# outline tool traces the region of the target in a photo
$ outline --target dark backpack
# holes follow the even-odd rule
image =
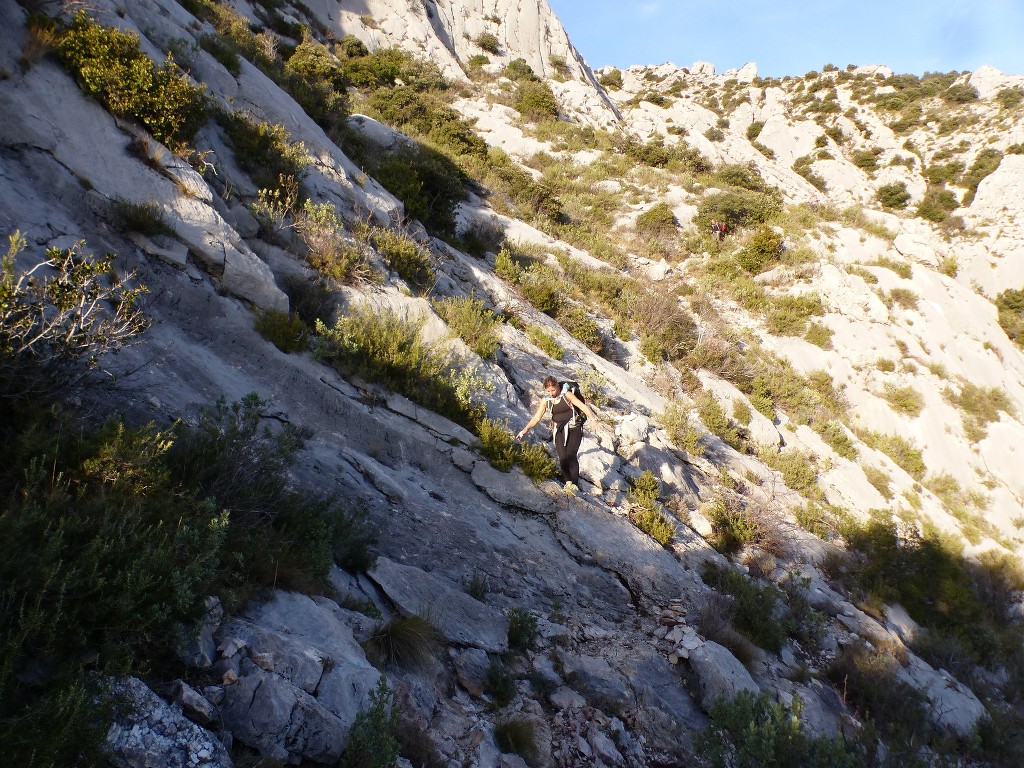
[[[582,393],[579,383],[575,381],[560,381],[558,385],[561,393],[565,392],[566,388],[582,403],[586,402],[585,398]],[[568,402],[573,412],[573,418],[570,423],[571,426],[582,426],[587,419],[586,414],[570,402]],[[552,404],[552,399],[548,398],[548,414],[550,415]],[[564,395],[560,394],[558,398],[553,398],[556,400]]]

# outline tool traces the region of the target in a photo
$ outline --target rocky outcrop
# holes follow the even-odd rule
[[[124,700],[127,706],[121,709],[107,736],[112,762],[119,768],[233,768],[233,763],[224,746],[214,734],[185,718],[180,708],[167,704],[142,682],[134,677],[115,682],[112,693]]]

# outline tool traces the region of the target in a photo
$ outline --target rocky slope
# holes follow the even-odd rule
[[[310,353],[285,354],[253,329],[258,311],[289,309],[288,278],[310,276],[303,247],[260,224],[251,209],[260,191],[215,120],[199,130],[192,166],[90,98],[52,57],[35,54],[23,6],[2,0],[0,52],[0,230],[21,230],[31,242],[24,259],[83,238],[92,252],[117,252],[119,271],[136,270],[150,291],[143,308],[155,323],[138,344],[107,364],[127,379],[101,406],[136,423],[194,418],[202,405],[255,392],[273,403],[272,419],[310,431],[294,481],[368,508],[380,530],[379,559],[366,575],[335,571],[329,596],[278,592],[239,615],[222,618],[214,603],[189,661],[210,674],[202,691],[180,684],[169,708],[136,683],[127,683],[140,714],[121,718],[109,736],[120,765],[230,765],[224,746],[195,723],[278,760],[333,764],[345,751],[348,732],[383,671],[407,720],[426,733],[437,765],[514,766],[523,759],[501,751],[496,733],[509,720],[531,724],[538,765],[689,765],[716,698],[750,690],[789,705],[799,697],[804,725],[814,735],[855,737],[865,713],[826,672],[837,659],[863,649],[897,661],[891,679],[917,692],[930,727],[963,752],[981,722],[1015,704],[1015,672],[922,651],[923,630],[901,606],[871,599],[823,566],[847,545],[836,519],[864,521],[881,509],[910,528],[965,542],[964,557],[1021,553],[1024,354],[1002,332],[992,298],[1020,284],[1024,231],[1024,112],[1008,98],[1024,79],[987,70],[952,77],[942,88],[974,87],[979,98],[902,97],[894,110],[880,101],[908,87],[879,66],[764,82],[751,66],[719,76],[710,65],[641,67],[594,77],[544,2],[306,2],[306,6],[230,3],[259,29],[272,6],[325,41],[355,34],[371,50],[393,45],[431,59],[447,78],[463,83],[454,107],[476,120],[475,131],[564,198],[565,216],[585,223],[590,210],[616,258],[550,221],[517,219],[515,207],[478,186],[458,210],[461,236],[476,222],[495,223],[518,249],[542,254],[553,270],[573,265],[637,278],[651,292],[669,285],[694,319],[693,350],[675,366],[644,354],[639,332],[613,333],[611,314],[594,302],[591,317],[609,343],[602,357],[496,272],[496,248],[477,258],[406,221],[406,230],[431,254],[435,297],[474,296],[522,321],[501,326],[500,352],[488,362],[448,338],[444,320],[393,271],[380,286],[335,287],[341,313],[361,304],[427,318],[424,334],[460,349],[491,390],[483,396],[490,417],[525,424],[545,373],[585,380],[602,404],[581,453],[585,496],[568,497],[551,481],[536,485],[518,469],[500,473],[481,456],[479,437],[399,395],[357,378],[347,380]],[[300,180],[311,201],[332,204],[353,231],[360,222],[396,228],[405,206],[344,152],[276,82],[243,57],[235,74],[199,43],[214,27],[193,15],[196,4],[149,0],[124,5],[99,1],[90,10],[99,23],[135,31],[152,58],[186,50],[188,74],[220,105],[282,126],[311,159]],[[705,202],[726,185],[711,169],[740,167],[780,191],[780,213],[766,228],[781,241],[768,266],[740,285],[715,265],[747,248],[758,226],[743,227],[717,244],[707,234]],[[788,588],[774,618],[800,603],[814,618],[814,640],[794,635],[768,651],[713,624],[731,605],[709,563]],[[397,615],[429,617],[442,637],[443,651],[413,671],[369,661],[362,646],[382,621]],[[549,85],[573,134],[551,137],[512,108],[504,65],[521,57]],[[628,491],[645,470],[655,475],[675,535],[664,547],[635,525],[638,506]],[[776,407],[758,410],[755,363],[787,374],[792,389],[817,392],[811,417],[773,390]],[[721,552],[722,509],[753,513],[763,533],[729,556]],[[147,237],[118,223],[125,202],[156,206],[168,231]],[[696,149],[709,168],[637,161],[626,146]],[[939,222],[913,215],[944,170],[956,207]],[[643,238],[640,216],[662,202],[675,214],[670,237]],[[817,296],[816,309],[793,328],[777,319],[787,296]],[[400,147],[403,137],[367,116],[351,124],[382,146]],[[510,656],[510,627],[529,614],[537,619],[531,647]],[[530,330],[542,329],[565,351],[557,361],[540,350]],[[694,440],[682,446],[667,416],[681,407]],[[903,208],[882,209],[878,191],[903,184]],[[495,36],[497,51],[471,75],[483,33]],[[798,484],[779,457],[799,457],[811,480]],[[493,669],[512,679],[508,702],[498,705]],[[920,463],[910,463],[879,436],[899,438]],[[966,395],[987,392],[990,410],[977,416]],[[710,423],[708,392],[734,433]],[[972,167],[1000,155],[979,180]],[[560,190],[558,171],[576,178]]]

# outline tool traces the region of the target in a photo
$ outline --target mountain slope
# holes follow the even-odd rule
[[[340,738],[289,740],[285,734],[346,730],[372,701],[365,682],[353,683],[352,708],[341,713],[328,688],[302,679],[297,669],[374,671],[358,643],[306,634],[321,610],[339,623],[333,631],[367,641],[378,616],[429,615],[448,650],[415,672],[374,660],[401,702],[404,718],[427,732],[439,764],[510,765],[502,722],[528,721],[543,765],[678,765],[700,760],[693,735],[723,718],[713,702],[746,691],[801,705],[806,736],[848,737],[851,761],[862,720],[873,720],[896,759],[927,743],[926,760],[944,750],[999,764],[988,719],[1019,717],[1020,629],[1019,555],[1024,481],[1016,453],[1024,442],[1024,354],[1003,333],[992,298],[1020,281],[1024,78],[991,72],[902,80],[874,66],[764,82],[751,68],[718,77],[708,65],[602,71],[599,86],[544,3],[225,3],[148,0],[124,8],[100,1],[93,11],[99,24],[136,31],[143,52],[159,62],[169,49],[215,104],[209,118],[175,154],[132,117],[116,118],[81,91],[18,4],[4,0],[2,58],[0,223],[29,237],[19,265],[80,238],[96,253],[111,251],[151,289],[143,308],[155,323],[137,345],[103,364],[124,379],[117,390],[91,393],[84,404],[135,423],[193,420],[202,405],[255,392],[271,402],[265,422],[297,426],[306,438],[292,482],[367,509],[380,534],[378,565],[360,577],[333,572],[331,602],[276,595],[225,623],[209,695],[239,741],[282,760],[339,758]],[[599,413],[581,452],[585,497],[566,498],[555,483],[497,470],[493,435],[527,422],[545,373],[580,380]],[[432,378],[389,372],[357,342],[357,318],[420,318],[412,334],[455,356]],[[314,350],[287,354],[255,330],[271,311],[298,310],[319,296]],[[254,714],[235,698],[260,687],[290,692],[295,721],[251,730]],[[497,351],[480,356],[446,300],[484,326],[494,313]],[[527,649],[509,658],[509,624],[534,616]],[[494,34],[499,53],[474,67],[481,33]],[[389,45],[427,56],[451,86],[428,67],[387,51]],[[672,530],[662,546],[649,534],[654,520]],[[502,705],[493,678],[504,675],[513,691]],[[730,224],[724,241],[710,236],[712,217]],[[163,224],[140,232],[139,206]],[[475,582],[485,602],[462,595]]]

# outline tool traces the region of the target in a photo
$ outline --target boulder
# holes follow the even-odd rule
[[[431,621],[445,639],[454,644],[478,648],[491,653],[504,653],[508,648],[508,620],[503,614],[471,597],[465,591],[443,577],[423,571],[418,568],[397,563],[384,557],[379,557],[375,566],[367,573],[404,615],[419,615]]]
[[[690,651],[689,663],[697,677],[701,696],[701,705],[707,712],[719,698],[731,699],[744,690],[756,695],[760,692],[760,688],[738,659],[726,648],[712,641],[706,641],[702,647]]]
[[[214,734],[187,719],[178,707],[166,703],[137,678],[128,678],[114,682],[113,690],[128,706],[120,709],[107,734],[107,740],[112,762],[118,768],[232,768],[233,764],[224,746]]]

